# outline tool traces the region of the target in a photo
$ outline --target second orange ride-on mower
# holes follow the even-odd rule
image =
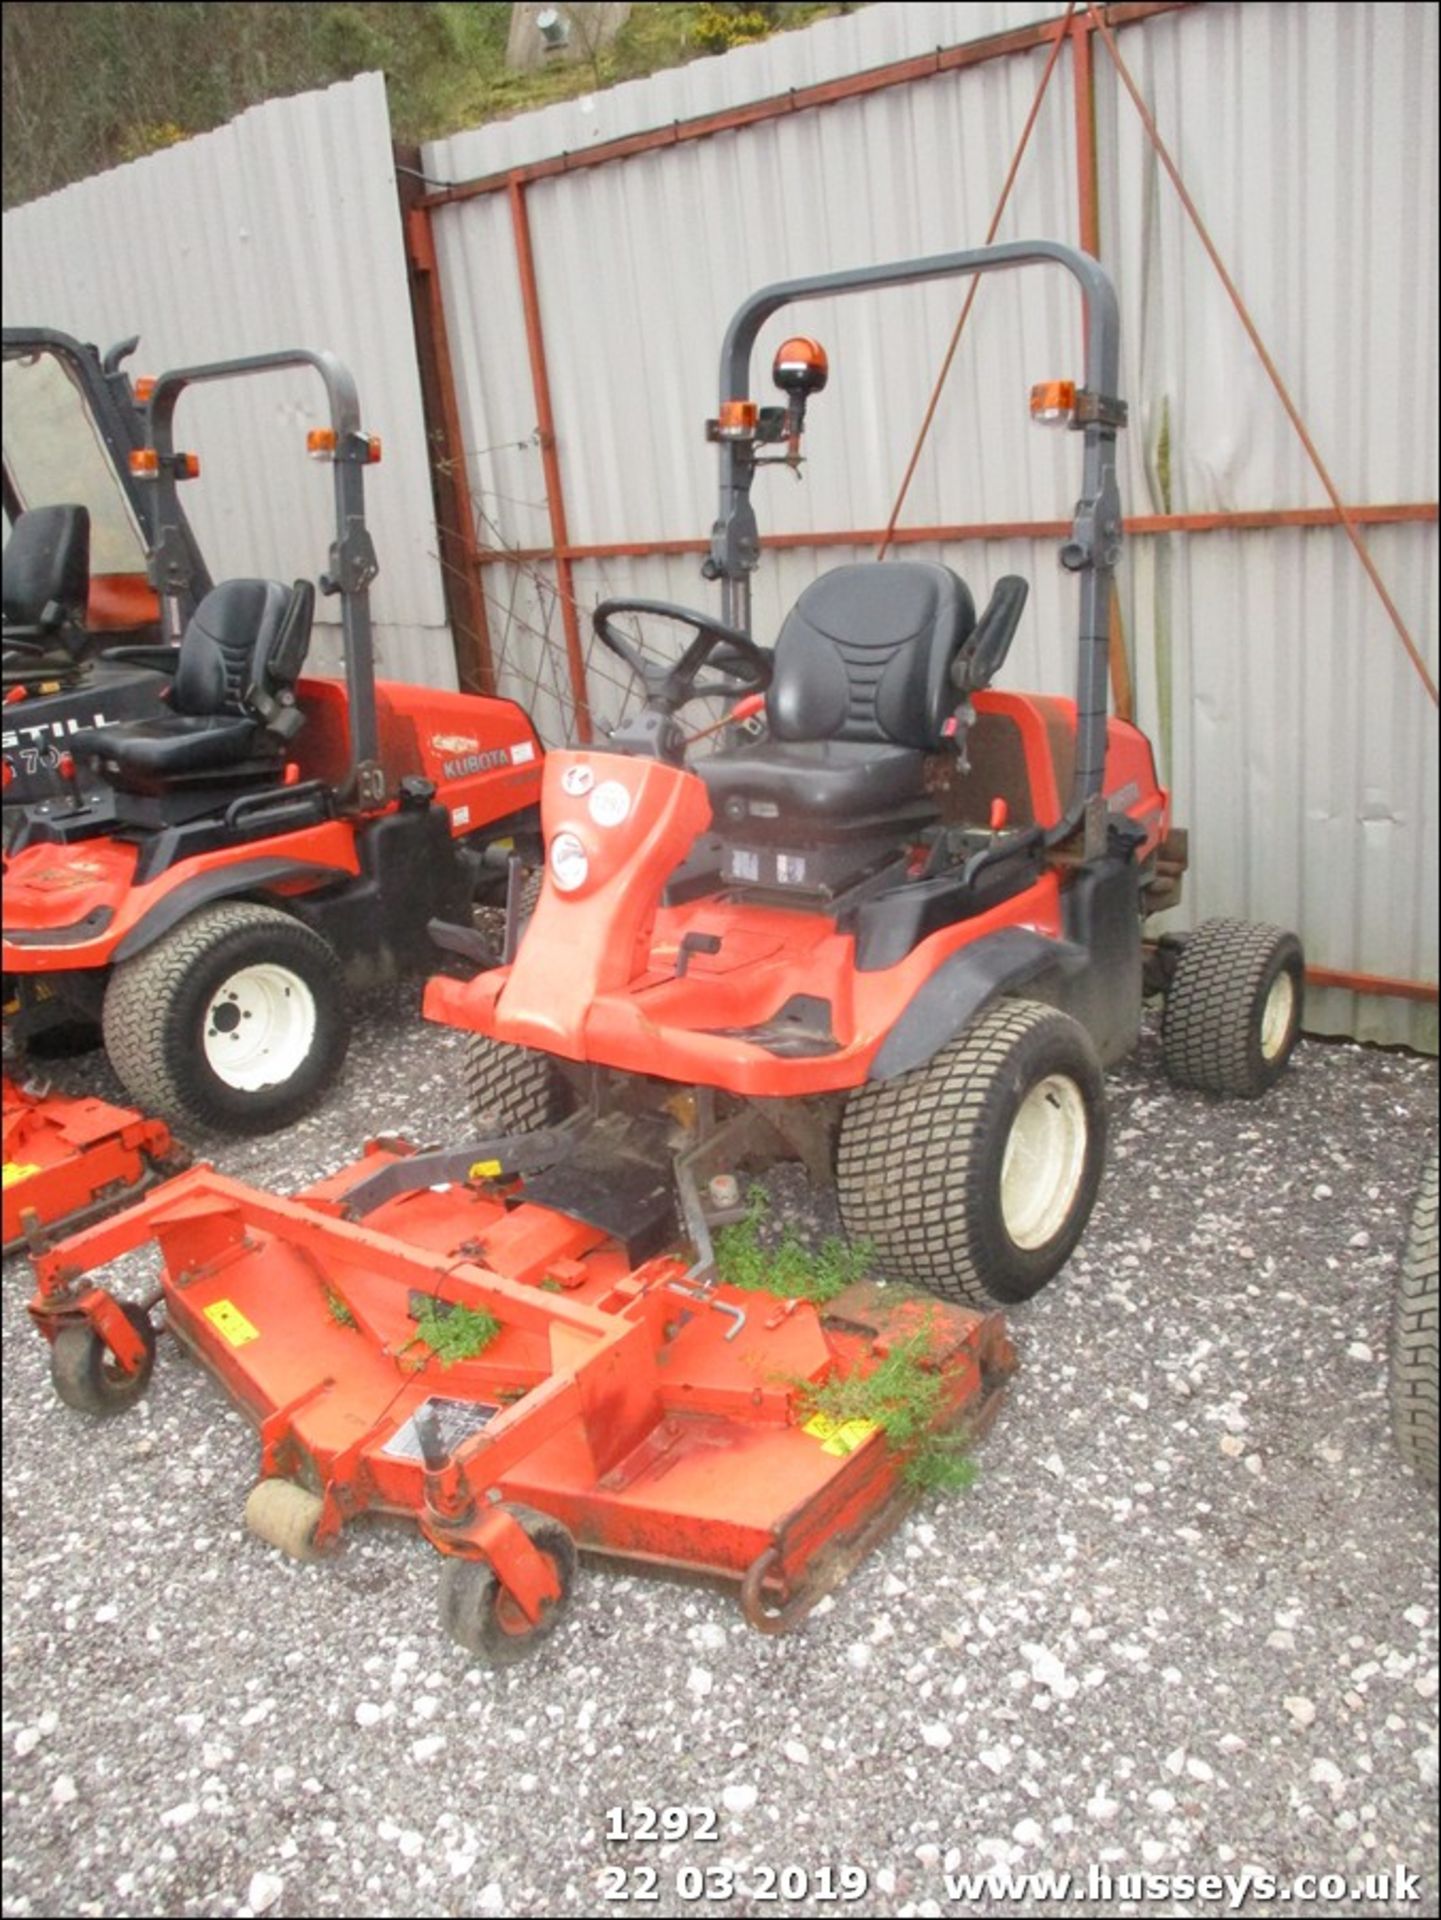
[[[159,1244],[166,1320],[259,1426],[262,1471],[246,1516],[263,1538],[304,1556],[369,1509],[409,1514],[444,1556],[442,1619],[466,1648],[491,1661],[515,1655],[559,1617],[582,1548],[734,1579],[751,1622],[772,1631],[799,1618],[896,1516],[931,1432],[989,1423],[1014,1357],[991,1299],[1020,1300],[1056,1272],[1083,1229],[1102,1166],[1101,1064],[1134,1042],[1144,986],[1140,922],[1169,877],[1168,805],[1141,734],[1105,719],[1107,608],[1121,525],[1112,457],[1118,426],[1115,297],[1100,265],[1069,248],[1037,242],[775,286],[749,300],[731,326],[721,368],[722,509],[712,557],[727,586],[727,624],[674,608],[695,635],[677,662],[648,662],[601,607],[599,633],[644,679],[646,706],[600,750],[552,754],[544,775],[545,885],[512,964],[469,981],[432,980],[427,1010],[474,1032],[469,1067],[479,1139],[432,1152],[374,1141],[358,1164],[287,1200],[197,1168],[38,1258],[34,1313],[62,1399],[96,1413],[119,1411],[146,1390],[156,1341],[148,1315],[88,1276],[149,1239]],[[750,351],[761,321],[791,299],[1043,262],[1067,268],[1088,300],[1088,380],[1074,400],[1085,453],[1084,493],[1064,558],[1082,582],[1079,702],[988,691],[1020,611],[1022,584],[1004,581],[978,624],[965,586],[944,567],[843,567],[806,590],[770,656],[746,632],[744,586],[757,554],[748,494],[759,444],[797,439],[822,362],[811,342],[781,350],[787,407],[761,411],[745,399]],[[1300,953],[1288,935],[1227,925],[1168,950],[1167,1057],[1193,1083],[1255,1093],[1285,1065],[1299,1010]],[[736,1213],[735,1170],[786,1155],[836,1179],[848,1228],[873,1243],[878,1267],[948,1299],[858,1284],[823,1306],[724,1279],[711,1230]],[[714,688],[766,697],[771,739],[689,769],[677,710]],[[462,925],[438,935],[463,952],[475,937]]]
[[[330,424],[309,434],[311,452],[333,464],[336,532],[322,589],[341,598],[344,679],[302,679],[315,601],[313,585],[240,578],[213,587],[193,611],[174,656],[168,703],[156,714],[69,736],[68,754],[99,769],[107,790],[97,797],[76,781],[72,805],[31,811],[17,834],[5,879],[4,934],[7,1017],[17,1047],[55,1023],[101,1022],[112,1066],[141,1107],[170,1119],[251,1132],[287,1125],[318,1097],[342,1062],[348,1038],[347,989],[434,962],[425,927],[433,916],[462,917],[483,890],[519,886],[515,841],[535,831],[541,753],[527,717],[513,703],[375,681],[369,599],[377,562],[364,517],[364,472],[380,445],[362,430],[354,381],[333,355],[296,350],[174,371],[155,381],[147,413],[150,443],[131,457],[157,494],[151,576],[162,595],[184,592],[192,580],[175,488],[198,464],[174,446],[172,423],[178,399],[192,385],[306,366],[322,379]]]
[[[1300,942],[1279,929],[1218,920],[1144,953],[1143,919],[1177,902],[1185,852],[1144,735],[1107,714],[1109,608],[1123,525],[1116,476],[1118,321],[1113,285],[1096,260],[1056,243],[1021,243],[774,285],[751,297],[733,319],[721,355],[720,506],[708,571],[724,580],[726,622],[656,602],[608,602],[595,611],[597,636],[642,679],[646,704],[600,751],[554,753],[542,792],[547,881],[513,966],[427,988],[430,1017],[473,1031],[468,1074],[478,1120],[549,1125],[593,1098],[602,1114],[585,1159],[639,1107],[673,1111],[678,1084],[696,1087],[696,1124],[722,1144],[750,1110],[786,1115],[805,1101],[808,1127],[822,1129],[847,1232],[873,1245],[881,1272],[967,1303],[1023,1301],[1059,1272],[1081,1235],[1101,1179],[1106,1121],[1101,1070],[1135,1046],[1147,989],[1164,991],[1164,1059],[1177,1081],[1218,1094],[1259,1095],[1282,1073],[1298,1033],[1303,972]],[[762,323],[791,301],[1040,263],[1064,266],[1087,302],[1086,380],[1033,389],[1033,410],[1068,420],[1083,445],[1082,493],[1060,561],[1080,582],[1077,700],[994,689],[1028,592],[1024,580],[1002,578],[978,621],[967,585],[945,566],[900,562],[842,566],[801,594],[770,654],[748,636],[749,578],[759,552],[749,495],[760,444],[800,438],[807,394],[825,383],[825,355],[804,338],[783,344],[775,367],[788,407],[762,410],[748,399],[751,350]],[[678,709],[717,687],[763,698],[769,737],[688,765]],[[678,661],[651,660],[619,627],[626,614],[678,620],[691,636]],[[547,1176],[547,1194],[567,1191],[564,1167]]]

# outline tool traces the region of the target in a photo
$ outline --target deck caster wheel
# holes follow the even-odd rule
[[[138,1401],[148,1388],[156,1353],[156,1334],[147,1315],[138,1306],[119,1302],[120,1309],[143,1342],[144,1355],[133,1373],[123,1368],[95,1330],[87,1324],[68,1326],[59,1331],[52,1343],[50,1355],[52,1381],[60,1401],[77,1410],[105,1418],[120,1413]]]
[[[1284,1072],[1299,1035],[1303,1007],[1304,963],[1301,945],[1295,935],[1274,927],[1230,919],[1207,920],[1186,938],[1165,996],[1161,1036],[1166,1070],[1176,1084],[1218,1095],[1254,1099],[1268,1090]]]
[[[560,1587],[560,1598],[549,1604],[540,1622],[532,1622],[483,1559],[448,1558],[442,1568],[439,1605],[442,1625],[454,1640],[481,1663],[497,1669],[519,1661],[553,1630],[569,1604],[577,1565],[577,1546],[567,1529],[556,1519],[517,1504],[507,1508],[534,1546],[550,1560]]]
[[[259,1538],[293,1559],[303,1563],[312,1561],[321,1556],[314,1537],[324,1508],[321,1498],[293,1481],[282,1478],[269,1478],[258,1482],[247,1498],[244,1513],[246,1526]]]

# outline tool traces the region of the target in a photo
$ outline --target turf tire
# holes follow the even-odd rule
[[[1165,995],[1162,1030],[1164,1060],[1168,1074],[1177,1084],[1211,1094],[1245,1098],[1257,1098],[1275,1084],[1289,1061],[1299,1033],[1303,1007],[1304,963],[1301,945],[1295,935],[1272,926],[1218,918],[1204,923],[1186,939]],[[1281,1033],[1267,1041],[1267,1017],[1277,1003],[1273,996],[1284,997],[1288,1010]]]
[[[1402,1460],[1433,1486],[1438,1477],[1438,1164],[1434,1149],[1426,1165],[1413,1215],[1406,1252],[1396,1286],[1390,1362],[1390,1380],[1393,1431]]]
[[[464,1069],[464,1080],[472,1125],[479,1136],[533,1132],[553,1126],[573,1110],[573,1098],[568,1083],[552,1059],[546,1054],[474,1033],[467,1040]]]
[[[283,911],[249,901],[226,901],[197,910],[139,955],[116,965],[107,988],[103,1013],[105,1045],[116,1073],[139,1106],[170,1121],[240,1133],[265,1133],[288,1126],[316,1104],[341,1067],[350,1038],[349,1008],[339,957],[324,938]],[[228,980],[257,966],[297,975],[314,1002],[314,1028],[302,1059],[273,1084],[248,1089],[229,1084],[206,1059],[205,1028],[209,1008]]]
[[[993,1006],[920,1069],[852,1092],[844,1110],[837,1149],[837,1189],[843,1220],[851,1240],[870,1242],[883,1273],[967,1305],[1014,1303],[1031,1297],[1063,1267],[1081,1236],[1098,1191],[1104,1161],[1106,1110],[1101,1062],[1086,1031],[1067,1014],[1036,1002],[1005,1000]],[[1041,1218],[1055,1217],[1055,1228],[1019,1243],[1008,1223],[1002,1181],[1015,1124],[1029,1095],[1046,1102],[1045,1084],[1055,1080],[1078,1129],[1067,1173]]]

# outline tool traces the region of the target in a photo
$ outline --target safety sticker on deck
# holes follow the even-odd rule
[[[392,1458],[424,1461],[428,1456],[433,1460],[449,1457],[468,1439],[485,1427],[500,1410],[497,1405],[430,1396],[418,1406],[381,1450]]]
[[[260,1337],[258,1328],[228,1299],[220,1299],[207,1306],[204,1310],[205,1316],[232,1347],[240,1347]]]
[[[822,1413],[817,1413],[804,1425],[804,1431],[821,1441],[823,1451],[834,1456],[843,1457],[853,1452],[872,1434],[878,1430],[877,1423],[860,1417],[840,1422]]]
[[[502,1162],[497,1159],[476,1161],[468,1170],[468,1178],[472,1180],[491,1179],[498,1178],[502,1171]]]
[[[5,1161],[3,1167],[3,1187],[7,1189],[26,1180],[42,1171],[39,1165]]]

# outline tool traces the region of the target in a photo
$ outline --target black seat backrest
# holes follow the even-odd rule
[[[3,626],[57,634],[67,625],[84,630],[90,575],[90,514],[85,506],[61,504],[27,509],[17,515],[3,551]]]
[[[214,587],[195,610],[183,635],[174,681],[174,708],[190,715],[242,714],[262,718],[273,695],[293,685],[308,651],[314,606],[314,587],[309,581],[298,581],[288,588],[282,582],[239,578]]]
[[[837,740],[897,745],[931,751],[941,745],[941,730],[957,703],[949,678],[951,662],[976,625],[970,589],[950,569],[934,563],[860,563],[833,569],[806,587],[785,621],[775,647],[774,678],[766,700],[771,735],[787,741]]]

